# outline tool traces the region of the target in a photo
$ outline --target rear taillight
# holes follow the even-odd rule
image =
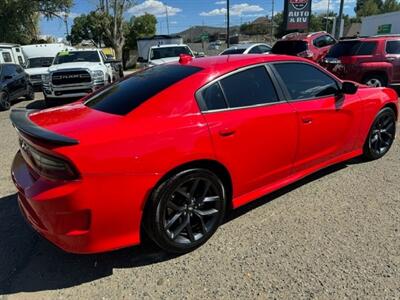
[[[78,178],[79,174],[73,166],[67,161],[61,158],[52,155],[46,154],[36,149],[20,138],[20,146],[22,154],[25,160],[39,175],[52,179],[72,180]]]
[[[311,58],[313,57],[313,53],[309,50],[304,50],[306,51],[299,52],[297,55],[297,56],[305,58]]]

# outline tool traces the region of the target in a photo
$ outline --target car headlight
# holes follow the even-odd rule
[[[50,74],[42,74],[41,77],[43,82],[48,83],[50,80]]]
[[[94,78],[104,78],[104,72],[100,70],[95,70],[97,71],[93,71],[92,74]]]

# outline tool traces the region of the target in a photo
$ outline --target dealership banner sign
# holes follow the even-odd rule
[[[309,23],[311,15],[311,0],[285,0],[284,15],[286,27],[286,30],[303,30],[308,31]]]

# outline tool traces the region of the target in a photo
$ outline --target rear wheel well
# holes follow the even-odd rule
[[[385,85],[387,85],[388,81],[388,77],[386,72],[384,71],[371,71],[367,73],[366,73],[363,77],[362,81],[364,84],[366,79],[375,75],[381,76],[385,81]]]
[[[153,191],[162,183],[169,178],[178,173],[182,171],[195,168],[199,168],[206,169],[214,173],[222,182],[226,190],[227,202],[227,207],[230,208],[232,207],[232,199],[233,191],[231,177],[228,171],[225,166],[218,162],[213,160],[195,160],[197,161],[192,161],[181,165],[176,167],[165,174],[157,183],[152,190]],[[146,200],[143,211],[145,214],[148,204],[150,203],[149,199],[151,196],[151,192]]]
[[[398,118],[398,113],[396,105],[393,103],[389,103],[387,104],[382,108],[387,108],[385,107],[391,108],[394,112],[397,120]]]

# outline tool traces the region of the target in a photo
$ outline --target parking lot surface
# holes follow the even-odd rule
[[[9,121],[9,112],[0,112],[0,299],[82,298],[117,299],[132,298],[162,299],[269,298],[380,298],[400,298],[400,139],[397,138],[390,152],[382,159],[366,163],[357,159],[331,167],[229,214],[226,222],[206,244],[194,252],[177,257],[168,255],[150,246],[139,246],[104,254],[92,255],[72,255],[59,250],[33,232],[20,215],[15,192],[10,176],[10,165],[18,146],[16,134]],[[14,107],[27,106],[31,108],[43,108],[43,100],[18,102]]]

